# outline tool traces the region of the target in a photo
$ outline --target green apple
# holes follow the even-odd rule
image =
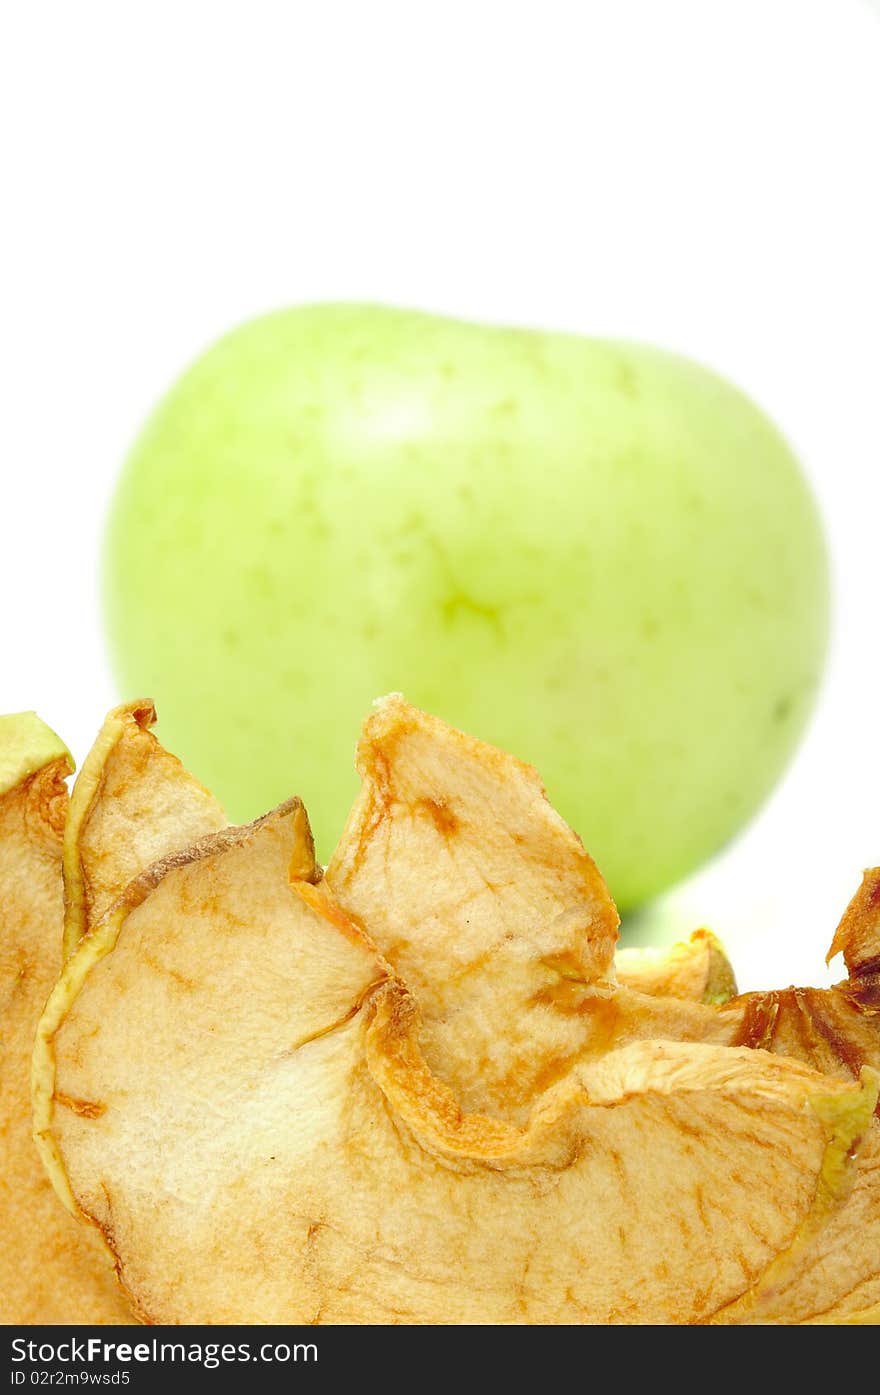
[[[104,572],[107,624],[116,674],[124,695],[156,698],[163,737],[225,802],[231,817],[246,820],[296,790],[311,810],[320,856],[329,857],[356,789],[353,761],[355,737],[372,698],[391,690],[538,766],[554,803],[583,837],[625,909],[687,874],[729,839],[768,794],[791,754],[817,692],[828,630],[827,557],[814,503],[797,461],[773,425],[742,392],[692,361],[636,344],[480,325],[373,305],[326,304],[292,309],[254,320],[217,342],[184,374],[149,419],[124,468],[108,520]]]

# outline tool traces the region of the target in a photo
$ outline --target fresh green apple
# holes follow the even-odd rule
[[[116,675],[125,695],[156,698],[163,737],[214,788],[234,819],[253,817],[295,790],[307,802],[323,858],[330,856],[355,790],[354,741],[369,700],[390,690],[538,766],[553,801],[585,839],[622,907],[633,906],[687,873],[724,844],[765,798],[791,755],[817,691],[828,627],[827,559],[815,505],[797,462],[774,426],[743,393],[694,362],[646,346],[467,323],[379,306],[332,304],[292,309],[253,320],[209,348],[160,403],[131,452],[111,507],[105,554],[106,615]]]

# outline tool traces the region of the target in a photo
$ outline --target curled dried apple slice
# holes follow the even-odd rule
[[[562,1075],[576,1058],[639,1038],[729,1041],[738,1030],[739,1012],[720,1016],[705,1004],[708,979],[725,961],[716,940],[682,954],[677,967],[668,954],[650,971],[643,957],[641,972],[613,967],[618,916],[603,879],[578,838],[548,802],[537,772],[505,753],[469,737],[393,695],[377,702],[365,725],[357,756],[363,785],[327,872],[327,882],[347,912],[362,923],[420,1003],[423,1051],[431,1067],[455,1089],[464,1108],[490,1111],[522,1123],[537,1092]],[[687,988],[686,977],[698,978],[702,967],[702,991]],[[677,969],[680,982],[677,996],[669,989]]]
[[[35,1067],[37,1125],[44,1153],[61,1192],[102,1228],[140,1315],[159,1322],[700,1322],[731,1313],[798,1252],[801,1276],[854,1194],[853,1179],[870,1135],[877,1078],[847,1083],[767,1052],[699,1043],[639,1042],[577,1062],[534,1099],[524,1124],[467,1110],[421,1052],[417,1002],[367,935],[340,907],[319,877],[301,805],[295,802],[247,829],[229,829],[141,875],[69,961],[44,1015]],[[834,1251],[821,1267],[824,1311],[850,1310],[848,1257]],[[815,1316],[802,1296],[790,1311],[798,1321]]]
[[[104,913],[128,882],[148,865],[226,825],[225,814],[213,798],[158,741],[150,729],[157,719],[153,702],[142,700],[119,706],[109,714],[74,784],[65,836],[63,858],[66,905],[64,935],[64,955],[69,955],[82,936]]]
[[[40,1013],[60,968],[63,913],[61,867],[62,832],[68,801],[65,780],[74,767],[62,742],[34,713],[0,717],[0,1322],[11,1324],[72,1323],[117,1323],[131,1321],[108,1257],[94,1231],[76,1225],[60,1206],[35,1152],[31,1124],[30,1071],[33,1040]]]
[[[880,1030],[856,1004],[854,980],[837,990],[790,989],[734,998],[734,974],[718,941],[708,931],[696,931],[689,944],[662,951],[619,951],[612,967],[617,918],[603,881],[578,839],[548,804],[536,772],[502,752],[470,738],[394,696],[380,700],[365,724],[357,758],[363,785],[327,873],[328,884],[348,913],[365,924],[380,950],[405,980],[421,1006],[423,1050],[432,1068],[456,1089],[465,1108],[489,1109],[521,1122],[536,1091],[560,1076],[574,1060],[635,1040],[665,1039],[749,1046],[795,1056],[831,1074],[856,1077],[862,1064],[880,1066]],[[869,960],[874,942],[852,908],[847,921]],[[870,990],[862,974],[861,999]]]
[[[71,957],[45,1011],[34,1059],[35,1131],[48,1170],[68,1209],[93,1219],[119,1258],[121,1276],[138,1313],[184,1321],[200,1312],[206,1321],[266,1320],[278,1309],[273,1288],[292,1234],[305,1244],[308,1230],[297,1196],[297,1152],[310,1169],[336,1166],[321,1150],[321,1120],[347,1093],[348,1060],[338,1048],[370,987],[386,978],[388,970],[354,926],[332,929],[291,890],[289,877],[319,879],[308,824],[299,801],[293,801],[248,828],[228,828],[144,871]],[[280,1144],[282,1134],[294,1150],[289,1158]],[[143,1052],[152,1027],[155,1050]]]
[[[720,1006],[729,1001],[737,992],[734,971],[720,941],[707,929],[697,929],[687,941],[664,948],[626,946],[617,950],[615,958],[615,969],[618,982],[638,992],[655,996],[666,996]]]
[[[360,921],[420,1002],[425,1058],[457,1091],[465,1108],[498,1110],[521,1119],[537,1086],[581,1047],[585,1029],[575,1013],[560,1012],[552,1000],[559,984],[589,984],[611,973],[619,917],[603,880],[579,839],[548,802],[538,774],[528,765],[451,727],[393,695],[377,702],[364,727],[357,758],[363,786],[327,871],[327,883],[347,911]]]
[[[826,1073],[855,1079],[865,1065],[880,1070],[880,868],[867,870],[838,927],[827,956],[828,961],[841,952],[849,972],[848,978],[826,990],[792,987],[748,994],[731,1004],[732,1009],[741,1013],[741,1025],[734,1039],[735,1043],[799,1058]]]

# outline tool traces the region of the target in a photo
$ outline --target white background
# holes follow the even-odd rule
[[[737,381],[769,409],[800,451],[824,509],[837,571],[834,655],[818,717],[788,779],[750,830],[716,863],[647,916],[665,934],[707,921],[728,938],[745,986],[825,978],[819,961],[863,865],[880,859],[877,712],[880,695],[880,378],[880,22],[864,0],[659,0],[397,3],[38,3],[5,7],[0,31],[0,129],[3,133],[0,468],[0,711],[36,707],[82,757],[115,693],[103,655],[95,570],[103,515],[116,470],[141,419],[170,380],[208,340],[251,313],[310,298],[370,298],[492,319],[652,340],[703,359]]]

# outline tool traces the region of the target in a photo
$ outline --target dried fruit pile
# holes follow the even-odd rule
[[[135,1317],[152,1322],[865,1322],[880,1321],[880,871],[867,874],[833,940],[850,974],[838,987],[739,995],[720,945],[706,931],[668,952],[616,951],[617,913],[595,864],[549,804],[534,770],[390,696],[375,705],[358,748],[363,787],[327,871],[316,865],[306,811],[296,798],[246,828],[227,828],[221,809],[151,734],[152,705],[135,703],[111,714],[66,803],[67,753],[36,719],[0,719],[0,911],[4,1056],[1,1221],[11,1239],[0,1261],[5,1321],[121,1321],[123,1296]],[[29,1054],[34,1031],[33,1110],[39,1152],[70,1219],[37,1172],[30,1139]]]

